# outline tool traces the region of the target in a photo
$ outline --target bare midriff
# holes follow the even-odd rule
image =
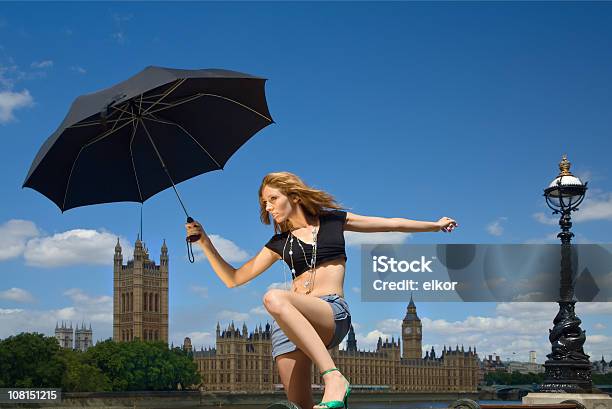
[[[306,295],[316,296],[320,296],[332,294],[337,294],[344,298],[343,286],[345,271],[345,260],[341,258],[331,260],[327,260],[316,265],[316,271],[314,275],[314,286],[311,282],[308,287],[303,286],[305,282],[311,280],[312,275],[309,269],[305,271],[293,280],[292,285],[292,291],[302,294],[306,294],[311,287],[312,291]]]

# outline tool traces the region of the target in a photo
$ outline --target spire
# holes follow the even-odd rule
[[[404,317],[404,321],[420,321],[416,311],[416,306],[413,300],[412,294],[411,292],[411,296],[409,304],[408,304],[406,316]]]
[[[168,249],[166,244],[165,239],[163,239],[163,243],[161,249],[162,254],[167,252]]]
[[[117,242],[115,248],[115,252],[120,254],[122,249],[120,244],[119,237],[117,237]]]

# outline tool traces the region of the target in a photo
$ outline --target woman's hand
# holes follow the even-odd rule
[[[442,218],[438,220],[437,225],[439,226],[439,230],[437,231],[443,231],[448,233],[452,232],[453,229],[458,226],[458,225],[455,220],[452,219],[447,217],[442,217]]]
[[[186,236],[188,237],[196,234],[200,236],[199,242],[200,241],[202,241],[205,236],[205,232],[201,224],[196,220],[194,220],[194,221],[190,223],[186,223],[185,226],[187,231]]]

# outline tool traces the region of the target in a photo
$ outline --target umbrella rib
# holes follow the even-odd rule
[[[219,95],[207,93],[199,93],[194,95],[183,100],[179,100],[174,102],[171,106],[158,109],[151,112],[146,111],[145,113],[156,113],[179,105],[193,100],[205,96],[209,96],[218,98],[226,100],[236,104],[260,116],[270,122],[272,122],[272,120],[266,116],[255,110],[237,101],[230,98]]]
[[[152,139],[150,134],[142,118],[139,118],[146,133],[148,138],[152,145],[162,165],[163,169],[169,178],[172,184],[172,186],[184,211],[186,216],[189,217],[188,213],[185,207],[177,190],[174,182],[155,144]]]
[[[119,117],[115,123],[114,122],[112,129],[111,127],[111,131],[114,130],[118,122],[119,121],[121,120],[125,111],[122,111]]]
[[[75,158],[72,165],[66,186],[63,203],[62,204],[62,211],[64,210],[67,196],[67,192],[68,192],[71,180],[72,175],[77,161],[80,156],[81,152],[86,148],[92,144],[100,140],[126,126],[129,122],[124,123],[120,127],[115,130],[111,130],[89,142],[86,145],[82,146]]]
[[[113,109],[122,113],[126,113],[130,115],[134,116],[134,113],[126,110],[122,108],[117,107],[113,107]]]
[[[176,84],[163,93],[161,97],[142,113],[142,115],[147,114],[150,109],[154,107],[157,103],[161,102],[164,99],[184,82],[187,80],[185,79],[180,79]]]
[[[130,155],[133,169],[135,178],[137,185],[138,190],[140,199],[141,199],[141,203],[143,202],[142,195],[136,170],[136,169],[133,156],[132,145],[134,137],[136,133],[138,121],[132,121],[133,129],[133,130],[130,141]]]
[[[154,117],[150,114],[148,115],[151,117],[146,117],[145,119],[165,124],[174,125],[178,127],[194,141],[208,156],[221,170],[223,168],[207,150],[200,144],[198,140],[191,135],[184,127],[177,123],[168,120],[164,118],[159,119]]]
[[[126,122],[117,128],[116,129],[112,129],[93,139],[83,146],[84,149],[92,144],[97,142],[109,136],[113,133],[121,129],[131,123],[134,119],[127,119],[127,122]]]
[[[74,125],[72,125],[66,128],[67,129],[78,128],[96,125],[100,125],[103,123],[99,120],[95,121],[85,122],[81,122]],[[105,122],[110,123],[116,123],[120,121],[121,119],[117,118],[119,119],[108,120]],[[129,118],[124,118],[123,120],[127,121],[131,120]]]

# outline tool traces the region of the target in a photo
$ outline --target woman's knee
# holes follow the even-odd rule
[[[284,304],[286,303],[285,296],[286,291],[278,289],[271,289],[265,293],[263,299],[263,303],[265,307],[270,313],[277,314],[281,312]]]

